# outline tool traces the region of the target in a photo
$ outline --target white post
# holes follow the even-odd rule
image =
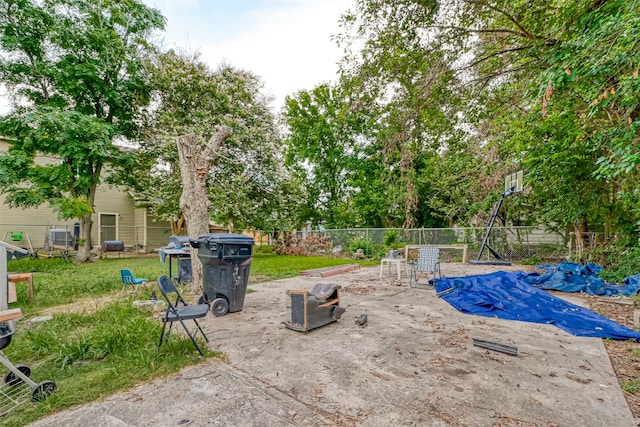
[[[0,241],[0,311],[8,310],[8,283],[7,260],[8,260],[7,253],[7,248],[27,255],[28,251],[24,249],[10,244],[2,241]]]
[[[3,245],[0,249],[0,311],[8,310],[8,286],[7,263],[7,250]]]

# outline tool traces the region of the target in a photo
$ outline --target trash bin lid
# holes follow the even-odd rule
[[[169,242],[167,246],[169,248],[179,249],[189,244],[189,236],[175,236],[175,235],[169,237]]]
[[[240,234],[216,233],[207,234],[201,235],[196,240],[201,243],[218,244],[233,244],[254,245],[255,243],[252,237]]]

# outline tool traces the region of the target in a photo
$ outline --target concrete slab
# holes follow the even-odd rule
[[[428,426],[636,426],[600,339],[574,337],[555,327],[460,314],[446,302],[436,297],[434,291],[408,288],[405,278],[401,283],[380,277],[376,266],[325,279],[301,277],[251,286],[256,292],[247,295],[244,310],[220,318],[208,317],[204,325],[212,348],[227,353],[228,363],[214,361],[184,370],[180,375],[143,385],[100,402],[52,415],[33,426],[149,426],[154,425],[235,426],[310,425],[373,426],[405,425]],[[311,289],[317,282],[342,284],[341,298],[346,311],[340,321],[304,334],[287,329],[281,324],[285,317],[285,289]],[[443,273],[450,276],[483,273],[498,269],[514,271],[518,268],[444,264]],[[473,346],[472,336],[519,347],[517,357]],[[368,323],[363,328],[353,322],[362,312],[368,314]]]

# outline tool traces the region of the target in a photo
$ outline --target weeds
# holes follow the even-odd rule
[[[622,389],[626,392],[632,394],[636,394],[639,390],[640,392],[640,379],[634,379],[632,380],[623,382],[620,384]]]
[[[622,283],[625,278],[635,275],[640,273],[640,248],[635,247],[625,248],[612,244],[597,247],[589,253],[589,259],[590,261],[605,267],[599,275],[602,279],[618,283]]]
[[[35,420],[50,412],[59,410],[107,396],[146,380],[178,371],[185,366],[201,361],[188,338],[174,333],[158,355],[156,347],[161,325],[157,320],[131,306],[130,300],[120,300],[105,306],[94,313],[57,313],[50,321],[27,324],[17,330],[11,345],[4,351],[11,360],[34,367],[33,372],[34,381],[51,380],[58,384],[58,391],[41,404],[33,405],[27,403],[3,418],[5,425],[22,425]],[[221,357],[220,353],[209,350],[204,346],[206,357]]]

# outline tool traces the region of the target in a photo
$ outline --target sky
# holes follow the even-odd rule
[[[161,11],[167,20],[166,30],[160,37],[164,49],[177,48],[200,53],[202,60],[214,69],[223,62],[235,67],[248,70],[261,77],[265,85],[264,92],[274,96],[272,107],[277,113],[282,108],[285,96],[294,94],[299,90],[312,88],[321,83],[336,80],[341,50],[330,38],[340,31],[338,23],[340,16],[351,4],[351,0],[141,0],[146,4]],[[8,103],[0,86],[0,114],[8,112]]]
[[[350,0],[143,0],[147,5],[157,8],[168,20],[163,42],[165,48],[176,47],[201,53],[201,57],[213,70],[223,61],[234,67],[251,71],[261,77],[265,85],[265,92],[275,97],[272,107],[278,112],[282,106],[286,95],[291,95],[302,89],[310,89],[319,84],[337,79],[337,65],[342,51],[330,37],[340,31],[338,23],[340,17],[350,5]]]

